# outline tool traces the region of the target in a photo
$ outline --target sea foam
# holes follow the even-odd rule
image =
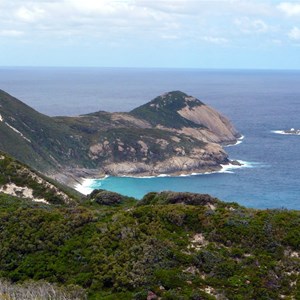
[[[238,138],[236,143],[227,145],[223,147],[230,147],[238,145],[242,143],[244,138],[246,137],[243,135],[239,138]]]
[[[96,183],[98,187],[99,185],[99,179],[94,179],[84,178],[86,179],[82,179],[82,183],[79,183],[75,185],[75,190],[76,190],[84,195],[88,195],[89,194],[95,189],[93,187]],[[105,179],[104,177],[103,179]]]
[[[291,132],[286,132],[283,130],[274,130],[270,132],[272,132],[272,133],[284,135],[300,135],[300,133],[296,132],[295,133]]]

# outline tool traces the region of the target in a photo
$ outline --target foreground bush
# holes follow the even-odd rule
[[[75,286],[60,287],[55,284],[51,284],[47,282],[43,281],[29,281],[22,283],[14,284],[4,279],[0,279],[0,300],[83,300],[87,299],[86,293],[81,287]]]
[[[225,203],[205,195],[177,193],[154,193],[147,195],[140,205],[131,201],[119,201],[119,196],[101,191],[99,196],[101,203],[88,199],[76,207],[59,207],[34,203],[0,194],[0,277],[9,279],[25,294],[17,299],[24,300],[27,292],[39,292],[41,285],[45,294],[36,300],[52,299],[81,299],[81,289],[69,290],[69,286],[78,285],[88,293],[87,298],[93,300],[137,300],[156,299],[206,300],[215,299],[246,300],[261,299],[300,299],[300,212],[284,210],[262,210],[248,209],[233,203]],[[39,281],[36,287],[32,281],[29,289],[25,289],[28,280]],[[57,285],[41,284],[40,279]],[[57,286],[67,286],[63,290]],[[51,293],[53,287],[56,298]]]

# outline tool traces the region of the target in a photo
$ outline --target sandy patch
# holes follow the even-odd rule
[[[14,184],[15,183],[11,183],[0,187],[0,192],[13,196],[15,196],[32,200],[32,201],[46,203],[44,204],[49,204],[49,202],[42,198],[39,199],[34,197],[33,194],[33,190],[27,187],[20,187]]]
[[[188,249],[192,249],[199,250],[207,245],[208,245],[208,241],[206,241],[202,233],[197,233],[199,234],[195,234],[191,240],[191,244],[188,247]]]

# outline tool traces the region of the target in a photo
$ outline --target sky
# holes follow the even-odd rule
[[[173,68],[238,69],[300,69],[300,1],[256,0],[224,0],[220,1],[184,0],[19,0],[0,0],[0,66],[64,66]]]

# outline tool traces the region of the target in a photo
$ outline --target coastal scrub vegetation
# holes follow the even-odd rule
[[[154,126],[159,124],[168,127],[175,128],[179,129],[185,126],[195,128],[203,128],[206,126],[197,124],[181,116],[178,111],[184,108],[187,104],[186,99],[190,96],[180,91],[174,91],[157,97],[151,101],[131,111],[130,114],[148,121]],[[194,107],[205,105],[201,101],[194,99],[188,102],[188,105],[191,110]]]
[[[10,281],[11,286],[24,288],[29,281],[52,286],[61,291],[70,290],[76,292],[80,299],[150,299],[277,299],[300,299],[300,212],[282,209],[268,210],[258,210],[245,208],[235,203],[225,203],[208,195],[169,192],[149,193],[140,201],[114,193],[102,190],[97,190],[74,206],[61,206],[36,203],[0,193],[0,278]],[[0,289],[0,299],[4,294],[3,289]]]
[[[23,188],[32,192],[32,196],[36,199],[43,199],[48,202],[54,204],[60,204],[71,203],[75,204],[79,200],[81,196],[78,192],[55,181],[35,171],[24,164],[18,161],[4,153],[5,152],[0,151],[0,186],[3,190],[8,189],[11,185],[16,186]],[[22,192],[18,191],[15,191],[16,195],[23,197]],[[24,194],[24,199],[26,196]]]

